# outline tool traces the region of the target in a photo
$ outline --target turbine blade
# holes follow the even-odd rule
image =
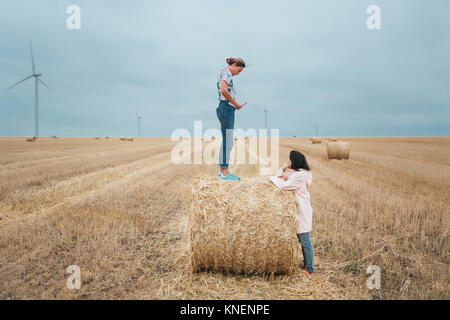
[[[32,77],[34,76],[32,75],[30,76],[29,76],[18,82],[6,89],[8,90],[27,80]]]
[[[38,77],[38,81],[40,82],[51,91],[53,91],[51,88],[40,79]]]
[[[34,76],[35,73],[35,67],[33,53],[32,45],[30,44],[31,59],[32,61],[32,70]]]

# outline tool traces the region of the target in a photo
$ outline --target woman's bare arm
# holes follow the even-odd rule
[[[225,97],[228,101],[229,101],[238,109],[242,108],[242,104],[241,106],[231,95],[228,91],[228,85],[226,81],[224,80],[223,79],[220,83],[220,91]]]

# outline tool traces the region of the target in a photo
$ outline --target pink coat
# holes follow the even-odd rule
[[[311,171],[301,169],[298,171],[287,169],[284,173],[281,168],[277,172],[277,176],[271,176],[270,179],[277,187],[283,190],[290,190],[294,191],[299,207],[299,211],[297,215],[297,233],[304,233],[312,231],[312,209],[310,201],[310,194],[308,189],[311,185],[312,181],[312,175]]]

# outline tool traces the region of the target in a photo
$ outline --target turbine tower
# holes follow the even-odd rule
[[[142,117],[140,116],[136,113],[136,114],[138,121],[138,135],[140,138],[141,134],[141,121]]]
[[[32,45],[30,45],[31,58],[32,68],[32,73],[31,75],[16,83],[7,89],[11,89],[21,83],[33,77],[35,78],[35,136],[38,137],[39,135],[39,131],[38,112],[38,82],[39,82],[49,89],[51,91],[50,87],[46,84],[40,79],[39,79],[42,75],[41,73],[37,73],[35,72],[35,68]]]
[[[264,107],[265,117],[265,129],[267,130],[268,129],[267,122],[267,113],[269,112],[266,107]]]

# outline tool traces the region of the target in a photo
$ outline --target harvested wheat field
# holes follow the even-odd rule
[[[280,138],[280,165],[285,161],[291,149],[298,149],[305,154],[312,168],[313,176],[311,196],[314,213],[312,240],[315,249],[316,275],[307,277],[302,271],[281,275],[272,273],[247,275],[212,272],[192,273],[189,246],[188,218],[192,199],[192,182],[200,175],[217,175],[217,165],[174,165],[171,161],[171,149],[176,143],[167,138],[136,138],[133,143],[124,143],[118,138],[96,140],[91,138],[40,138],[31,143],[21,138],[0,138],[0,299],[381,299],[450,299],[448,281],[449,271],[448,238],[450,203],[450,138],[341,138],[351,144],[350,160],[328,160],[324,144],[312,144],[308,138]],[[82,283],[80,290],[66,289],[66,270],[69,265],[80,266]],[[381,289],[368,291],[366,269],[370,264],[381,267]],[[259,177],[258,165],[231,165],[232,172],[244,178]]]

